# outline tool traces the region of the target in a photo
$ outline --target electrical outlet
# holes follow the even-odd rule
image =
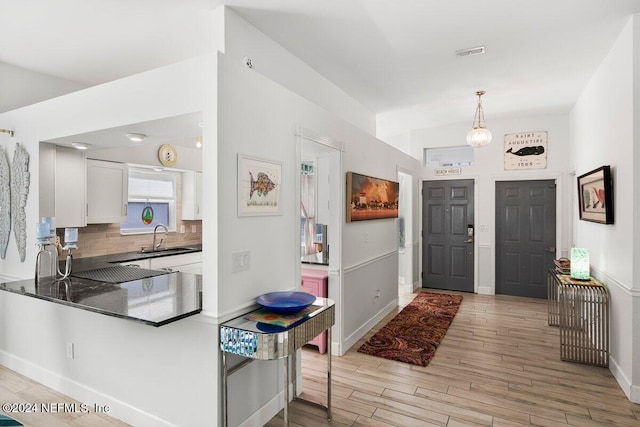
[[[180,232],[181,234],[185,234],[186,230],[185,226],[183,225],[181,225],[180,228]]]
[[[74,359],[74,344],[71,342],[67,342],[66,345],[66,352],[67,358]]]
[[[197,232],[197,228],[196,225],[192,225],[191,228],[191,233],[194,234]]]

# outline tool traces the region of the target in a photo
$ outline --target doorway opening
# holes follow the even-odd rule
[[[334,354],[340,354],[342,339],[342,317],[341,313],[342,295],[341,249],[344,197],[344,184],[341,178],[342,172],[342,143],[325,136],[321,136],[300,127],[297,131],[297,145],[300,168],[300,179],[297,185],[300,215],[296,225],[299,229],[297,245],[300,249],[299,256],[299,273],[302,269],[321,270],[326,278],[327,297],[336,302],[336,316],[332,334],[332,343],[327,343],[328,349]]]
[[[413,233],[413,218],[412,205],[413,185],[412,176],[408,173],[398,170],[399,189],[398,246],[398,284],[402,292],[409,293],[413,292],[416,281],[414,270],[417,271],[417,267],[414,263],[414,259],[417,254],[418,247],[413,242],[414,238]]]

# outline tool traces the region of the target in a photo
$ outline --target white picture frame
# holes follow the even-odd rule
[[[238,156],[238,196],[237,194],[238,204],[237,213],[239,217],[250,216],[281,215],[282,211],[281,191],[282,163],[277,161],[263,159],[239,153]]]
[[[504,170],[510,170],[543,169],[547,167],[547,131],[535,131],[533,132],[522,132],[511,134],[506,134],[504,140]]]

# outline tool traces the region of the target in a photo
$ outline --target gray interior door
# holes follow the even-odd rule
[[[537,181],[514,181],[496,182],[496,293],[539,298],[547,298],[546,281],[547,270],[552,266],[556,251],[555,245],[556,237],[556,188],[554,180],[541,180]]]
[[[448,180],[444,181],[423,181],[423,267],[422,287],[472,292],[474,291],[474,238],[473,234],[474,214],[474,180]]]

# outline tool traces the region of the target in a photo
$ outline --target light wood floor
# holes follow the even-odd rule
[[[95,413],[92,408],[87,414],[80,410],[80,402],[74,400],[0,365],[0,403],[56,403],[60,411],[56,413],[29,412],[9,412],[4,410],[0,411],[30,427],[125,427],[129,425],[102,413]],[[63,404],[77,404],[78,411],[70,411],[69,405],[65,411]],[[50,406],[51,409],[57,406]]]
[[[333,421],[328,424],[323,410],[295,401],[290,405],[289,418],[291,426],[430,426],[487,426],[500,427],[529,425],[549,427],[562,426],[594,427],[617,426],[640,426],[640,405],[629,403],[608,369],[560,361],[558,328],[547,326],[547,300],[502,296],[488,296],[463,293],[463,302],[447,334],[429,365],[425,368],[357,353],[357,348],[396,314],[390,314],[343,356],[332,358],[332,393]],[[325,360],[317,351],[304,348],[302,357],[305,399],[326,403]],[[273,427],[282,425],[282,411],[266,425]],[[414,296],[401,294],[400,306],[406,305]]]

